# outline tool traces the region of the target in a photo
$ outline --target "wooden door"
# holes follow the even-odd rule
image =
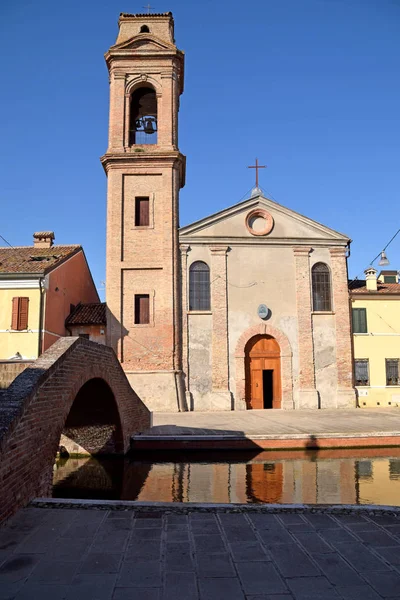
[[[272,408],[281,408],[281,380],[280,357],[280,350],[278,342],[272,336],[263,336],[259,335],[252,339],[248,344],[246,350],[246,395],[247,407],[251,409],[264,409],[264,395],[268,392],[264,389],[263,382],[263,371],[272,371]]]

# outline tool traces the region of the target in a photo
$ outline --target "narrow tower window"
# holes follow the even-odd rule
[[[150,31],[149,27],[146,25],[142,25],[140,29],[140,33],[149,33]]]
[[[132,94],[130,105],[130,122],[129,141],[130,145],[141,144],[157,144],[157,98],[154,89],[146,87],[136,89]]]
[[[150,223],[149,214],[149,197],[135,197],[135,226],[148,227]]]
[[[189,310],[194,310],[205,311],[210,310],[210,271],[208,265],[201,261],[196,261],[190,266],[189,279]]]
[[[150,298],[148,294],[142,294],[140,295],[134,295],[134,324],[150,324]]]
[[[332,311],[331,294],[331,289],[330,272],[328,267],[325,263],[319,262],[312,267],[312,286],[313,306],[313,310],[319,312]]]

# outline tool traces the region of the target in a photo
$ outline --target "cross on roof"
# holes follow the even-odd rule
[[[148,5],[143,7],[143,8],[147,9],[147,10],[150,15],[151,10],[153,10],[153,7],[151,7],[150,2]]]
[[[258,174],[258,170],[263,168],[267,168],[267,166],[265,165],[263,166],[258,164],[258,160],[256,157],[255,162],[256,164],[253,166],[248,166],[248,168],[252,168],[256,169],[256,178],[255,187],[258,188],[259,186]]]

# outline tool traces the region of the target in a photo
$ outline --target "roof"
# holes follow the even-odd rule
[[[36,247],[32,246],[10,247],[0,247],[0,276],[3,274],[33,274],[42,275],[47,273],[59,265],[65,260],[83,249],[80,245],[55,245],[48,248]]]
[[[377,282],[377,290],[367,290],[365,280],[355,280],[349,282],[349,288],[352,295],[365,294],[363,295],[372,294],[388,294],[393,295],[400,294],[400,283],[383,283]]]
[[[150,18],[150,19],[154,17],[167,17],[172,16],[172,12],[168,12],[164,13],[138,13],[134,14],[128,13],[120,13],[120,17],[129,18],[136,18],[134,17],[143,18]]]
[[[67,326],[72,325],[106,325],[106,303],[93,303],[81,304],[80,302],[68,317],[65,322]]]

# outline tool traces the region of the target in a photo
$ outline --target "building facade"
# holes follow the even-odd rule
[[[61,337],[69,334],[64,325],[66,318],[74,307],[80,302],[98,302],[99,299],[82,247],[78,245],[54,245],[54,232],[36,232],[33,246],[14,247],[0,247],[0,360],[30,360],[35,359]]]
[[[152,410],[241,410],[259,408],[338,408],[355,406],[355,392],[353,388],[349,301],[347,282],[347,251],[350,241],[347,237],[269,200],[256,187],[248,200],[179,230],[179,190],[184,184],[185,160],[178,147],[178,121],[179,97],[183,90],[183,53],[175,46],[172,14],[120,15],[117,43],[105,54],[110,76],[110,111],[109,144],[102,162],[108,177],[106,298],[107,302],[107,340],[116,352],[134,389]]]
[[[400,406],[400,287],[397,271],[382,271],[377,277],[377,271],[371,267],[365,270],[366,280],[352,282],[350,286],[352,313],[354,356],[354,377],[359,407],[377,407]]]

